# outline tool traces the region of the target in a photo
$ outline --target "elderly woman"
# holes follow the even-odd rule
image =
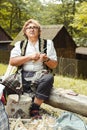
[[[24,92],[29,93],[31,92],[32,88],[31,82],[33,78],[35,85],[36,88],[34,93],[35,93],[34,99],[32,102],[29,112],[31,117],[35,118],[41,118],[40,114],[39,113],[39,109],[42,103],[49,98],[51,90],[53,86],[54,77],[53,76],[51,72],[46,69],[47,68],[54,69],[57,65],[57,58],[56,53],[53,42],[50,40],[46,40],[47,48],[42,49],[44,50],[47,49],[47,52],[42,51],[42,53],[40,50],[41,40],[40,36],[41,32],[41,27],[37,20],[31,19],[30,19],[24,24],[23,28],[23,32],[25,37],[26,37],[27,41],[27,45],[26,49],[25,54],[24,56],[21,56],[21,49],[20,47],[21,41],[16,42],[15,46],[11,52],[10,60],[10,64],[14,66],[21,66],[22,64],[23,74],[23,86]],[[45,69],[44,66],[46,66],[47,67]],[[35,76],[36,74],[36,78]]]

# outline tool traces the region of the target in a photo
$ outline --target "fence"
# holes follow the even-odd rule
[[[61,75],[74,77],[78,77],[87,78],[87,61],[85,60],[81,60],[66,58],[61,58],[61,56],[58,60],[58,66],[54,71],[55,73]],[[0,63],[3,63],[8,64],[10,53],[10,51],[6,51],[6,49],[4,52],[0,50]]]
[[[60,57],[58,60],[59,64],[58,62],[58,66],[55,70],[55,74],[56,72],[57,74],[66,76],[77,77],[87,78],[87,61],[85,60],[79,60],[75,59],[63,58]]]
[[[70,75],[75,76],[77,75],[77,63],[78,63],[76,59],[60,58],[59,57],[58,63],[59,61],[58,66],[56,69],[56,73],[60,74],[61,75],[65,75],[72,76]]]

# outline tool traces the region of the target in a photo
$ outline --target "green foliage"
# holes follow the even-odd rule
[[[55,24],[62,24],[66,27],[68,31],[76,40],[77,43],[77,39],[79,39],[78,41],[79,43],[79,40],[84,42],[80,45],[84,44],[85,46],[87,45],[87,41],[86,37],[87,33],[87,19],[86,15],[87,11],[87,4],[86,0],[84,2],[81,0],[52,0],[47,3],[47,1],[46,0],[42,0],[44,1],[44,4],[41,3],[40,0],[4,0],[0,0],[1,5],[0,6],[0,24],[13,38],[19,33],[22,28],[23,25],[25,21],[31,18],[33,18],[39,21],[42,25]],[[56,4],[56,2],[61,2],[61,4]]]
[[[79,39],[78,42],[80,41],[79,45],[80,44],[81,45],[81,41],[84,43],[82,45],[87,46],[87,15],[86,17],[87,11],[87,2],[82,2],[82,3],[78,5],[77,10],[75,14],[74,20],[72,24],[71,25],[74,29],[74,36]]]
[[[36,18],[36,17],[38,14],[41,7],[41,5],[39,1],[37,0],[32,0],[34,1],[28,0],[19,0],[21,1],[17,0],[16,1],[14,0],[9,0],[5,2],[4,0],[1,4],[1,7],[0,14],[2,20],[0,22],[1,26],[6,29],[9,33],[10,35],[14,36],[18,34],[18,33],[21,29],[25,21],[30,18]]]
[[[6,64],[4,64],[0,63],[0,76],[4,75],[6,71],[8,65]]]

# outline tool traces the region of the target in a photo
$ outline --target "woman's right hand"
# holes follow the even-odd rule
[[[35,61],[39,60],[40,56],[40,53],[35,53],[31,55],[31,60]]]

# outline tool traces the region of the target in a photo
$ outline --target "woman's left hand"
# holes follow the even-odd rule
[[[43,62],[48,58],[46,54],[44,53],[45,54],[40,54],[40,59],[39,60]]]

